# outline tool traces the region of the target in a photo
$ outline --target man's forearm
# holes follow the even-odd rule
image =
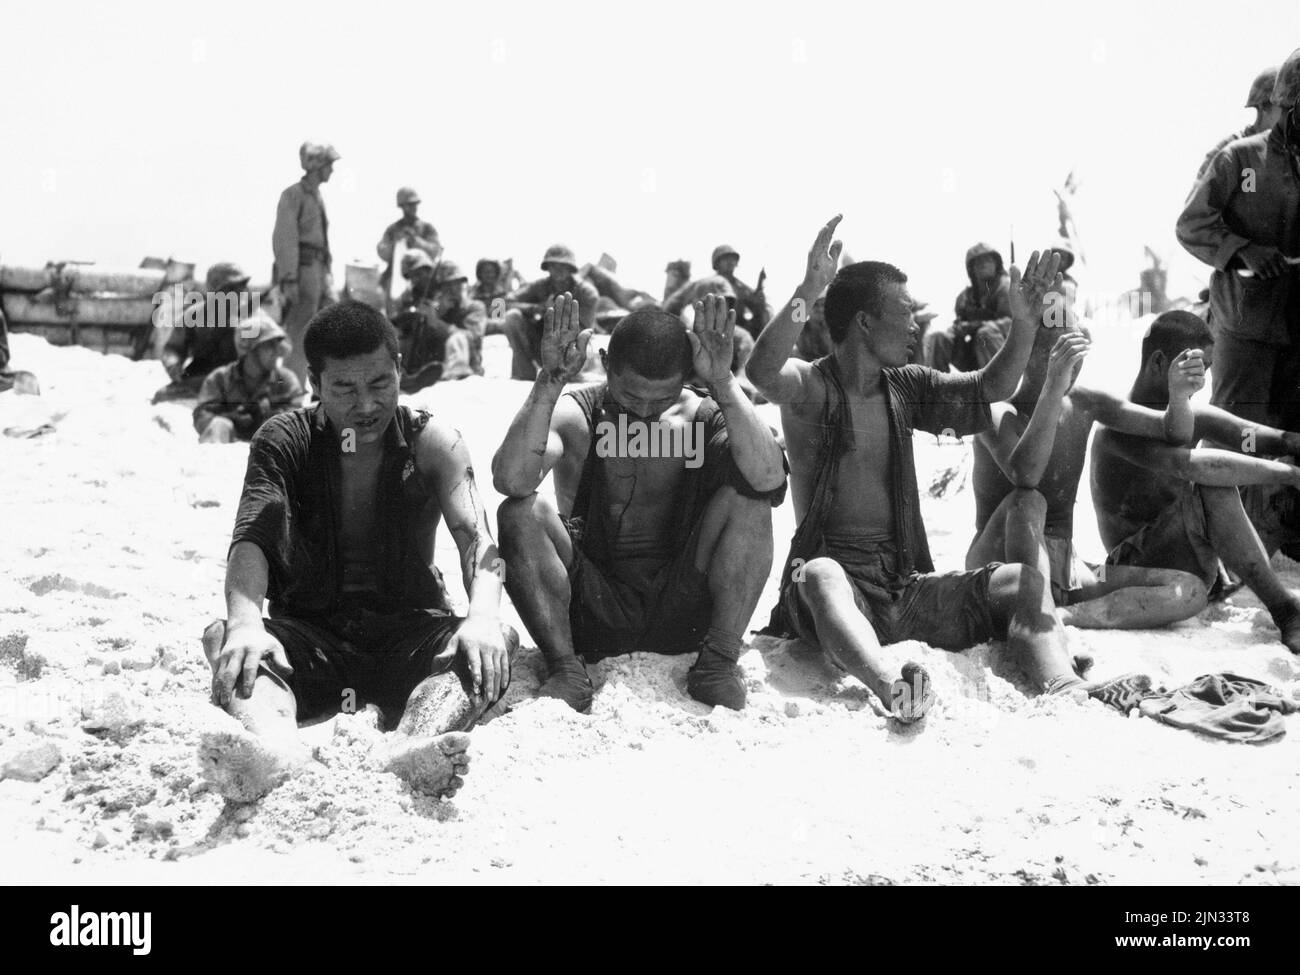
[[[1171,400],[1165,410],[1163,422],[1165,441],[1170,444],[1189,446],[1195,441],[1195,419],[1189,399],[1180,396]]]
[[[1064,401],[1061,395],[1044,393],[1040,398],[1033,414],[1023,434],[1009,457],[1009,466],[1013,472],[1015,485],[1020,488],[1037,488],[1048,466]]]
[[[780,447],[769,428],[761,419],[734,376],[729,376],[710,390],[721,408],[726,421],[728,442],[732,457],[739,471],[755,490],[775,490],[784,479],[784,468]]]
[[[269,567],[265,555],[259,546],[251,542],[241,541],[233,546],[229,554],[225,585],[228,629],[246,625],[262,626],[262,605],[269,583]]]
[[[1041,323],[1035,318],[1013,319],[1007,340],[983,369],[983,387],[986,401],[991,403],[1009,399],[1013,395],[1027,364],[1033,345],[1035,333]]]
[[[550,423],[564,386],[562,381],[542,372],[537,376],[529,395],[512,421],[493,461],[493,480],[497,491],[508,496],[521,497],[532,493],[543,480],[543,465],[550,434]]]
[[[793,347],[809,316],[817,295],[810,293],[810,289],[802,285],[795,292],[791,299],[781,310],[761,331],[745,368],[746,374],[752,383],[761,389],[765,383],[773,382],[791,355]]]

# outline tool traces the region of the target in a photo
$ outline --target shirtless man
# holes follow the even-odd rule
[[[988,427],[990,404],[1011,395],[1025,367],[1039,323],[1043,296],[1058,278],[1059,258],[1030,257],[1024,279],[1012,268],[1010,336],[985,367],[972,373],[950,374],[907,363],[920,335],[904,273],[878,261],[852,264],[836,272],[841,245],[833,236],[839,216],[823,227],[810,250],[805,278],[788,304],[759,337],[749,375],[766,398],[780,405],[790,458],[798,528],[783,570],[781,596],[770,629],[818,643],[836,663],[863,682],[901,722],[919,721],[932,703],[929,676],[916,662],[906,663],[895,680],[880,646],[912,638],[952,651],[1004,636],[1020,665],[1040,690],[1050,693],[1087,691],[1108,703],[1131,705],[1120,682],[1095,688],[1075,674],[1045,576],[1033,565],[993,563],[972,571],[935,574],[920,513],[912,446],[912,429],[965,435]],[[824,313],[835,351],[813,364],[790,357],[805,312],[828,285]]]
[[[1163,413],[1075,384],[1089,347],[1088,337],[1070,320],[1061,328],[1039,329],[1020,387],[1009,402],[992,405],[992,427],[975,438],[973,480],[976,503],[976,536],[966,556],[966,569],[976,569],[996,560],[1034,565],[1048,578],[1063,623],[1088,628],[1139,628],[1160,626],[1195,615],[1206,606],[1207,586],[1194,575],[1172,569],[1113,566],[1098,575],[1076,555],[1072,542],[1074,502],[1094,421],[1124,433],[1174,444],[1189,444],[1194,424],[1190,397],[1205,384],[1205,371],[1201,351],[1189,349],[1172,360],[1168,369],[1169,403]]]
[[[395,331],[380,312],[350,300],[325,308],[314,317],[305,333],[306,356],[319,404],[273,417],[254,436],[229,555],[225,586],[227,617],[208,626],[202,644],[213,671],[213,699],[243,724],[246,731],[205,735],[200,755],[205,772],[225,797],[250,802],[273,788],[307,757],[297,735],[298,724],[376,703],[394,737],[374,755],[377,764],[405,778],[414,791],[451,797],[462,784],[467,768],[468,727],[506,691],[517,636],[500,622],[498,560],[463,438],[449,425],[397,404],[400,362]],[[436,528],[441,517],[457,543],[469,606],[467,618],[453,617],[433,557]],[[270,599],[270,619],[262,619],[262,599]]]
[[[1177,569],[1197,575],[1207,586],[1216,578],[1219,559],[1252,590],[1270,612],[1289,651],[1300,654],[1300,599],[1284,586],[1270,566],[1268,556],[1243,507],[1239,487],[1258,484],[1300,486],[1300,467],[1250,454],[1300,455],[1300,435],[1249,422],[1214,405],[1193,406],[1194,432],[1188,443],[1202,440],[1232,448],[1175,446],[1101,427],[1092,436],[1091,489],[1102,539],[1108,548],[1107,574],[1117,565]],[[1181,310],[1160,314],[1143,340],[1141,369],[1130,394],[1132,402],[1163,410],[1173,397],[1168,377],[1169,365],[1190,349],[1200,349],[1206,368],[1213,368],[1213,340],[1209,329],[1199,317]]]
[[[706,704],[743,709],[747,692],[737,663],[743,638],[764,586],[772,559],[771,507],[780,504],[786,487],[783,454],[770,428],[760,420],[730,370],[736,317],[716,295],[696,302],[694,330],[688,332],[679,319],[654,307],[634,310],[615,327],[604,359],[608,381],[562,393],[584,364],[591,329],[581,329],[577,303],[566,293],[546,308],[541,349],[542,368],[493,461],[494,485],[506,498],[498,513],[508,592],[545,658],[550,673],[541,693],[563,699],[579,712],[590,708],[593,690],[583,662],[622,652],[700,653],[686,680],[689,695]],[[709,386],[707,396],[685,385],[694,371]],[[535,493],[550,472],[554,473],[555,497]]]

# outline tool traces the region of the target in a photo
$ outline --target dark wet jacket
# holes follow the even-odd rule
[[[1237,251],[1252,243],[1275,247],[1288,257],[1300,256],[1300,151],[1289,129],[1289,116],[1285,116],[1273,129],[1231,142],[1219,152],[1193,188],[1175,228],[1179,241],[1194,257],[1215,268],[1210,281],[1211,319],[1219,329],[1244,339],[1288,346],[1300,332],[1300,271],[1293,267],[1274,279],[1243,278],[1235,272],[1242,266]]]
[[[248,464],[231,544],[246,540],[259,546],[269,565],[268,597],[272,617],[310,618],[332,614],[340,609],[343,564],[339,549],[340,489],[340,438],[319,405],[274,416],[261,426],[250,444]],[[374,611],[448,608],[441,574],[422,557],[416,536],[425,506],[436,499],[436,492],[423,481],[416,464],[415,443],[431,415],[401,405],[384,434],[384,456],[379,480],[376,517],[379,586]]]

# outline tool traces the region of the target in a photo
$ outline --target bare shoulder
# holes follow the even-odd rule
[[[586,416],[575,398],[565,393],[560,396],[552,414],[550,426],[551,431],[559,436],[563,445],[565,454],[578,453],[585,457],[590,438],[590,432]]]
[[[786,367],[793,370],[797,383],[797,391],[792,395],[779,398],[768,396],[771,400],[801,416],[820,412],[827,400],[827,384],[822,372],[811,363],[801,359],[791,358],[787,363]]]
[[[422,473],[435,477],[440,477],[448,473],[472,468],[469,448],[460,430],[448,422],[431,417],[420,430],[414,443],[416,461]]]

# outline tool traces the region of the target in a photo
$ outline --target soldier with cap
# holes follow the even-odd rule
[[[564,244],[556,244],[547,249],[540,267],[547,275],[516,290],[507,297],[508,308],[502,326],[512,348],[512,378],[530,381],[536,378],[541,359],[541,346],[544,310],[555,296],[567,293],[577,299],[582,329],[594,329],[599,295],[594,286],[578,277],[579,266],[573,251]]]
[[[238,355],[234,339],[236,329],[227,326],[235,323],[206,321],[206,316],[187,316],[183,314],[179,318],[181,324],[172,329],[162,352],[161,360],[172,381],[154,394],[153,402],[192,397],[198,393],[205,379],[214,369],[234,362]],[[209,268],[206,275],[205,288],[214,308],[219,302],[225,308],[230,295],[235,295],[241,319],[251,311],[246,302],[250,277],[239,265],[232,262],[219,262]],[[188,324],[188,317],[195,317],[194,324]]]
[[[1210,304],[1215,333],[1212,403],[1249,421],[1287,429],[1300,429],[1300,397],[1297,393],[1297,377],[1300,373],[1300,270],[1286,259],[1300,257],[1300,111],[1300,53],[1297,49],[1280,68],[1270,100],[1281,112],[1273,128],[1230,143],[1220,150],[1193,188],[1175,227],[1180,243],[1195,257],[1213,268],[1210,283]]]
[[[413,250],[404,254],[401,263],[401,271],[403,278],[409,282],[399,299],[398,303],[401,310],[407,310],[432,296],[435,289],[434,278],[435,263],[425,251]]]
[[[443,252],[437,231],[432,224],[418,217],[418,210],[421,200],[417,191],[410,187],[402,187],[397,191],[396,204],[401,210],[403,215],[400,219],[387,227],[376,248],[378,255],[386,265],[379,281],[387,295],[392,278],[394,251],[399,240],[404,240],[408,251],[419,251],[425,253],[435,265]]]
[[[306,142],[298,150],[304,177],[283,191],[278,204],[272,242],[275,260],[274,283],[279,287],[287,306],[284,325],[292,346],[286,365],[302,380],[307,374],[307,364],[302,349],[302,338],[307,324],[320,308],[331,301],[331,257],[328,239],[328,220],[319,187],[332,176],[334,162],[342,157],[330,144]]]
[[[1253,122],[1242,129],[1232,133],[1221,140],[1208,154],[1198,170],[1197,179],[1202,177],[1219,151],[1237,139],[1245,138],[1270,129],[1275,125],[1282,112],[1281,107],[1273,103],[1272,94],[1278,73],[1278,67],[1270,67],[1261,72],[1252,83],[1245,107],[1255,109],[1255,118]]]
[[[260,309],[235,327],[219,330],[232,334],[238,356],[237,360],[214,370],[204,380],[193,415],[194,424],[202,443],[228,443],[236,440],[249,441],[260,426],[272,416],[295,409],[302,405],[304,391],[296,376],[281,364],[280,359],[288,351],[285,331]]]

